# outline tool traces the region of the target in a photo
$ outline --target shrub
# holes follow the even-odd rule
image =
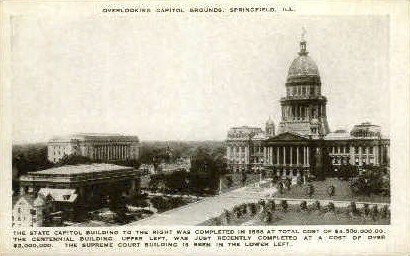
[[[364,205],[363,203],[363,212],[364,216],[365,216],[369,215],[370,209],[369,210],[369,206],[366,202]]]
[[[271,223],[273,218],[272,217],[272,212],[268,211],[264,211],[263,216],[263,222],[267,223]]]
[[[284,194],[283,193],[284,188],[282,182],[278,182],[277,185],[277,189],[280,194]]]
[[[275,211],[276,207],[275,201],[274,200],[270,200],[269,202],[269,206],[272,211]]]
[[[283,211],[287,211],[288,207],[288,204],[286,200],[282,200],[281,203],[281,207]]]
[[[313,205],[313,209],[318,210],[322,209],[321,208],[320,202],[319,201],[315,201]]]
[[[357,212],[357,208],[356,203],[352,201],[353,202],[350,202],[349,208],[349,212],[352,214],[356,214]]]
[[[307,210],[307,202],[306,201],[302,201],[300,204],[300,209],[304,211]]]
[[[297,183],[298,186],[301,186],[303,184],[303,180],[302,176],[298,176],[297,179],[296,183]]]
[[[375,219],[377,218],[379,213],[377,205],[373,205],[371,209],[370,210],[370,215],[373,220],[377,220]]]
[[[251,214],[254,215],[257,213],[257,205],[255,203],[251,203]]]
[[[333,202],[329,202],[327,207],[328,211],[330,211],[334,212],[335,210],[335,206]]]
[[[314,186],[312,184],[308,184],[305,188],[306,195],[309,197],[312,197],[314,193]]]
[[[225,219],[227,224],[229,224],[231,220],[231,215],[229,211],[225,209],[224,212],[223,216]]]
[[[384,205],[381,210],[380,213],[380,217],[383,218],[387,218],[389,214],[389,210],[387,205]]]
[[[276,184],[279,180],[279,177],[275,174],[273,174],[272,177],[272,185]]]
[[[258,204],[263,207],[266,205],[266,204],[265,200],[261,200],[263,199],[259,200]]]
[[[291,188],[291,182],[290,178],[286,178],[284,182],[284,185],[287,190],[290,190]]]
[[[335,187],[332,185],[331,185],[327,188],[327,192],[329,196],[330,197],[331,197],[335,195]]]

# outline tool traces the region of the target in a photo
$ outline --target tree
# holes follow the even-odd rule
[[[128,203],[133,206],[137,207],[141,207],[144,208],[149,206],[149,202],[148,204],[147,199],[148,195],[146,194],[139,194],[135,193],[137,194],[133,194],[129,199]]]
[[[284,182],[285,188],[288,190],[292,189],[291,188],[291,182],[290,178],[286,178]]]
[[[331,197],[335,195],[335,187],[332,185],[330,185],[329,187],[328,185],[327,192],[330,198]]]
[[[195,150],[193,157],[191,159],[191,169],[189,175],[191,187],[192,190],[197,193],[216,193],[218,189],[219,183],[219,179],[221,175],[221,169],[224,165],[218,153],[214,153],[212,156],[205,147],[200,147]]]
[[[277,189],[280,194],[283,194],[283,188],[284,190],[282,182],[278,182],[280,183],[277,183]]]
[[[244,172],[242,172],[241,175],[241,180],[242,186],[245,186],[247,179],[247,174]]]
[[[178,192],[184,192],[188,190],[188,183],[187,185],[188,178],[188,174],[185,170],[181,170],[169,174],[165,174],[164,176],[164,180],[165,184],[169,191],[173,193]]]
[[[87,157],[75,154],[70,154],[72,155],[66,155],[61,159],[57,162],[55,166],[73,165],[84,164],[88,164],[92,163],[91,159]]]
[[[226,177],[228,189],[229,188],[233,186],[233,181],[232,176],[228,176]]]
[[[335,210],[335,206],[333,202],[329,202],[327,207],[328,211],[334,212]]]
[[[282,200],[281,203],[281,207],[283,211],[287,211],[288,209],[288,204],[286,200]]]
[[[349,183],[349,186],[353,194],[361,195],[365,195],[369,196],[371,194],[390,194],[390,176],[388,171],[385,167],[373,166],[367,166],[363,173],[351,179]]]
[[[308,197],[312,197],[314,193],[315,190],[313,184],[309,184],[305,187],[305,191]]]
[[[307,202],[306,201],[302,201],[300,204],[300,209],[304,211],[308,210],[307,209]]]
[[[162,212],[165,211],[170,208],[170,202],[165,197],[161,196],[155,196],[151,198],[150,201],[154,208],[155,207],[158,211],[158,212]]]

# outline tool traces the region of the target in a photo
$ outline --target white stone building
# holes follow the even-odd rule
[[[77,155],[87,157],[94,161],[107,161],[130,160],[139,160],[141,145],[137,136],[126,136],[118,134],[75,134],[70,136],[55,137],[48,142],[48,161],[55,163],[61,160],[64,156]]]

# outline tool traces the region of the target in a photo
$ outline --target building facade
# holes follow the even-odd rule
[[[127,136],[116,134],[76,134],[68,136],[60,137],[55,137],[48,142],[48,161],[55,163],[61,160],[64,156],[75,155],[83,156],[95,161],[107,161],[130,160],[139,160],[141,144],[137,136]]]
[[[113,189],[120,189],[122,194],[130,194],[136,192],[139,188],[141,172],[131,167],[120,166],[112,164],[86,164],[82,165],[68,165],[29,173],[20,177],[20,195],[23,196],[27,195],[35,197],[45,193],[53,197],[55,202],[65,203],[72,208],[72,203],[83,206],[96,207],[106,202],[107,197]]]
[[[29,195],[24,195],[19,197],[15,204],[13,204],[12,215],[12,227],[39,227],[44,226],[45,222],[45,217],[48,213],[49,203],[48,199],[40,195],[36,197]]]
[[[273,172],[280,176],[295,177],[311,174],[328,174],[337,170],[339,166],[349,164],[359,166],[369,165],[382,166],[389,166],[389,150],[390,140],[382,136],[380,126],[374,125],[367,122],[357,125],[349,132],[342,130],[331,132],[328,125],[326,108],[327,100],[321,93],[322,86],[318,67],[308,54],[306,41],[302,39],[300,43],[300,50],[297,57],[293,61],[289,69],[286,84],[286,96],[280,99],[282,113],[277,133],[274,132],[274,125],[272,121],[267,122],[264,133],[259,127],[236,127],[229,130],[226,142],[227,165],[229,170],[233,172],[265,170]]]

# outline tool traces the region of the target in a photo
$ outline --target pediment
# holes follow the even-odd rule
[[[289,132],[285,132],[280,134],[279,134],[273,137],[268,139],[267,141],[307,141],[310,139],[306,136],[301,135],[294,133]]]

